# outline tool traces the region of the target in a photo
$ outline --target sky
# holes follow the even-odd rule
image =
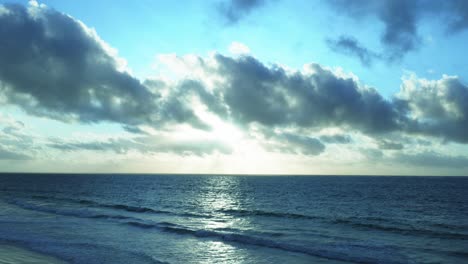
[[[463,0],[440,1],[434,0],[361,0],[357,1],[339,0],[264,0],[162,1],[151,0],[129,1],[6,1],[0,0],[0,172],[165,173],[399,175],[468,175],[468,63],[466,59],[466,44],[468,40],[468,2]]]

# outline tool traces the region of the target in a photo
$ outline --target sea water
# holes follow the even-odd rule
[[[468,263],[468,177],[462,177],[276,176],[168,175],[114,175],[0,174],[0,242],[34,251],[70,263],[310,263]]]

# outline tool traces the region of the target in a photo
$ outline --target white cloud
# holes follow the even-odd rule
[[[11,14],[10,13],[10,11],[2,5],[0,5],[0,16],[5,15]]]
[[[39,6],[38,2],[35,0],[30,0],[29,3],[30,6],[37,7]]]
[[[232,42],[229,47],[229,52],[234,55],[245,55],[250,53],[251,52],[249,48],[249,47],[242,43],[238,42]]]

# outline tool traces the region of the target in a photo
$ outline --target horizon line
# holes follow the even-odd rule
[[[468,177],[468,175],[421,175],[399,174],[395,175],[389,174],[287,174],[275,173],[271,174],[261,173],[254,173],[250,174],[242,173],[152,173],[144,172],[146,173],[130,172],[0,172],[0,176],[7,174],[27,174],[34,175],[32,174],[41,175],[47,174],[60,175],[97,175],[101,176],[110,175],[130,175],[153,176],[259,176],[290,177],[328,177],[332,176],[343,177],[400,177]]]

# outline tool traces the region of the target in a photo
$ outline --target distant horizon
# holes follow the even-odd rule
[[[117,2],[113,1],[0,0],[0,169],[6,171],[48,172],[155,173],[290,175],[468,175],[468,63],[462,54],[468,42],[468,2],[463,0],[443,1],[415,1],[393,0],[370,1],[238,0],[185,1],[182,10],[179,3],[160,1]]]
[[[350,176],[351,177],[468,177],[468,175],[411,175],[407,174],[397,175],[384,174],[380,175],[362,174],[231,174],[227,173],[223,174],[219,173],[156,173],[120,172],[100,172],[96,173],[90,172],[0,172],[0,176],[6,174],[20,174],[43,175],[131,175],[154,176],[250,176],[254,176],[292,177],[325,177],[332,176],[342,177],[340,176],[346,177]]]

